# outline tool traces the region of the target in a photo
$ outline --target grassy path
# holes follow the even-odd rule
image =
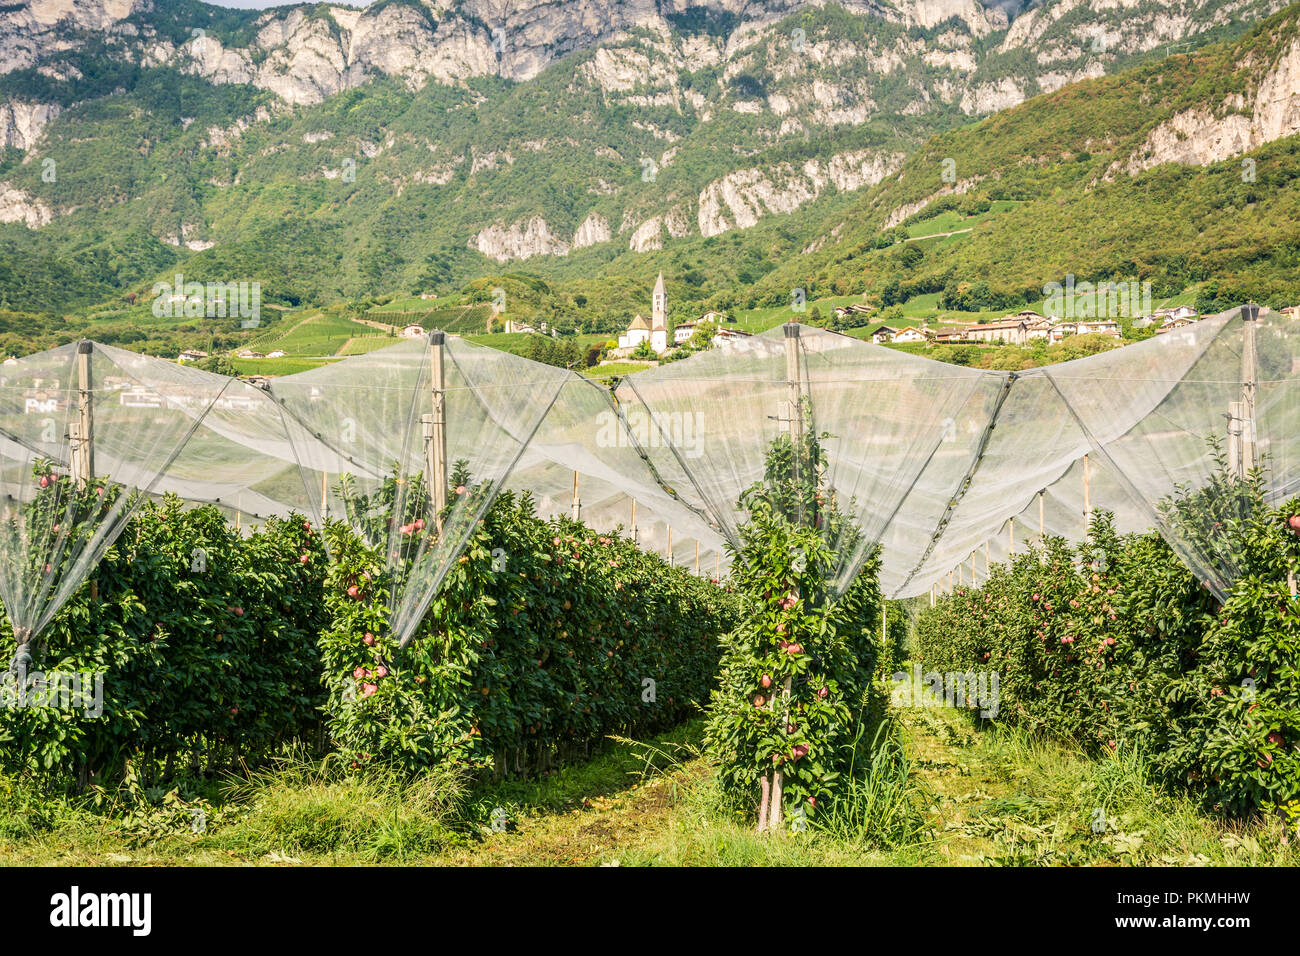
[[[906,746],[930,835],[908,846],[882,846],[870,819],[828,832],[756,836],[744,815],[723,809],[712,772],[698,752],[699,724],[689,725],[652,744],[619,743],[592,760],[539,781],[508,781],[466,794],[446,780],[396,785],[301,773],[263,779],[214,815],[203,832],[193,833],[187,808],[120,821],[58,806],[34,816],[0,779],[0,865],[203,865],[400,864],[453,866],[514,865],[1209,865],[1297,865],[1300,857],[1279,824],[1232,825],[1207,816],[1187,800],[1162,793],[1148,783],[1135,754],[1092,761],[1053,743],[1032,741],[1004,731],[978,731],[952,710],[910,709],[902,712]]]

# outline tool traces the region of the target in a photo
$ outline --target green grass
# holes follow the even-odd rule
[[[230,358],[231,362],[240,375],[255,375],[278,376],[289,375],[330,364],[339,359],[321,358],[298,358],[286,356],[274,359],[254,359]]]
[[[607,379],[617,376],[624,376],[650,368],[655,367],[653,363],[625,362],[609,362],[609,363],[582,370],[584,375],[597,379]]]
[[[1209,815],[1186,796],[1165,792],[1152,781],[1142,754],[1125,750],[1096,761],[1066,745],[1004,729],[979,730],[954,710],[907,708],[886,728],[833,808],[815,818],[806,832],[757,835],[750,817],[723,797],[710,762],[701,755],[702,721],[693,721],[648,743],[614,739],[603,753],[539,779],[474,784],[448,769],[406,781],[379,773],[352,776],[336,761],[315,762],[293,757],[250,777],[209,783],[164,799],[126,786],[97,809],[88,800],[40,794],[29,785],[0,776],[0,865],[298,865],[412,864],[431,865],[1071,865],[1297,865],[1300,856],[1277,820],[1227,821]]]

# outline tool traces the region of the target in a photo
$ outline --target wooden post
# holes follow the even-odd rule
[[[937,585],[932,583],[930,590],[930,607],[933,608],[936,606],[936,593]]]
[[[954,576],[951,570],[948,574],[948,590],[950,594],[953,590],[954,586]]]
[[[1228,409],[1227,434],[1227,446],[1226,450],[1229,467],[1233,474],[1239,478],[1245,477],[1245,470],[1243,466],[1242,443],[1243,414],[1242,403],[1239,401],[1229,402]]]
[[[986,582],[991,575],[991,566],[990,543],[987,539],[985,546],[986,570]]]
[[[1045,539],[1045,518],[1044,497],[1045,491],[1040,490],[1038,497],[1039,523],[1040,529],[1040,546]]]
[[[673,530],[670,524],[667,529],[667,559],[670,566],[673,566]]]
[[[1298,596],[1296,573],[1292,570],[1288,570],[1288,584],[1290,596],[1294,599]]]
[[[572,504],[572,519],[576,522],[580,521],[581,507],[581,503],[579,495],[579,475],[576,469],[573,473]]]
[[[425,430],[427,471],[426,480],[429,486],[435,522],[440,533],[442,529],[442,515],[447,503],[447,463],[444,353],[445,347],[445,334],[438,329],[429,333],[431,402],[432,412],[425,420],[426,426]]]
[[[972,587],[977,586],[976,565],[976,552],[974,549],[971,553],[970,560],[972,579],[971,583]]]
[[[634,497],[631,502],[631,522],[630,533],[631,539],[634,544],[637,542],[637,529],[636,518],[637,502]]]
[[[323,523],[327,516],[328,502],[328,473],[322,470],[321,487],[321,517]]]
[[[700,571],[700,547],[698,539],[695,545],[695,560],[694,573],[698,578]]]
[[[801,374],[799,359],[799,338],[800,328],[796,321],[784,324],[786,367],[788,391],[788,424],[795,467],[794,477],[797,484],[802,478],[799,469],[803,459],[802,435],[803,429]],[[770,796],[766,824],[760,818],[759,829],[779,830],[783,825],[783,771],[774,768],[771,772]],[[789,701],[793,681],[787,676],[783,684],[782,697],[785,709],[783,720],[789,721]]]
[[[78,420],[70,425],[69,431],[71,464],[74,478],[79,488],[85,489],[94,477],[94,465],[92,369],[91,360],[94,345],[90,340],[83,340],[78,344],[77,357],[78,391]]]
[[[1015,555],[1014,521],[1014,516],[1009,519],[1008,526],[1008,533],[1009,553],[1010,557]]]
[[[1252,303],[1242,307],[1243,326],[1241,416],[1240,429],[1241,473],[1245,475],[1256,467],[1256,402],[1258,367],[1256,338],[1259,307]]]
[[[1089,524],[1091,517],[1090,484],[1090,458],[1086,453],[1083,457],[1083,480],[1084,502],[1084,510],[1085,524]]]
[[[789,423],[791,437],[795,447],[796,463],[799,459],[803,422],[802,407],[801,371],[799,359],[799,346],[800,326],[796,321],[784,324],[787,382],[789,393],[788,405]]]

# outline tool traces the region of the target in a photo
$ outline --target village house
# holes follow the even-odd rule
[[[119,402],[121,406],[135,408],[164,408],[165,402],[161,395],[144,385],[136,385],[119,390]]]
[[[285,357],[286,353],[282,350],[277,349],[267,353],[266,358],[270,359],[281,358]]]
[[[1019,314],[1026,318],[1026,341],[1032,341],[1038,339],[1050,341],[1055,323],[1054,319],[1046,317],[1038,313],[1032,311]]]
[[[177,361],[181,364],[186,364],[199,361],[208,358],[209,354],[204,351],[193,349],[188,349],[180,352]]]
[[[871,331],[869,337],[872,342],[878,344],[885,344],[893,341],[895,336],[898,334],[898,330],[891,327],[882,325]]]
[[[894,336],[891,341],[897,344],[920,343],[924,343],[928,341],[927,337],[923,331],[915,327],[910,327],[899,330]]]
[[[674,344],[678,345],[682,345],[690,340],[701,323],[700,321],[689,321],[679,324],[674,328],[673,337]]]
[[[1179,307],[1157,309],[1149,314],[1134,320],[1133,325],[1137,328],[1144,328],[1154,325],[1160,326],[1181,327],[1199,318],[1199,313],[1192,307],[1184,305]]]
[[[1073,335],[1100,334],[1116,338],[1121,338],[1121,331],[1119,325],[1114,319],[1085,319],[1058,323],[1052,327],[1051,341],[1054,343],[1062,341],[1065,337]]]
[[[835,307],[833,311],[835,316],[840,319],[844,319],[855,314],[868,315],[875,310],[871,306],[860,303],[854,303],[844,306]]]
[[[420,325],[416,324],[412,324],[404,327],[401,332],[401,336],[405,338],[418,338],[423,337],[426,333],[425,329]]]
[[[264,353],[248,349],[242,349],[237,352],[237,357],[245,359],[258,359],[265,358]]]
[[[970,341],[983,342],[997,342],[1008,344],[1025,345],[1028,339],[1028,321],[1022,317],[1012,317],[994,322],[967,326],[965,330],[965,338]]]

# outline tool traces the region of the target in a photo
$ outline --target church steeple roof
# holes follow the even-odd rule
[[[652,331],[667,330],[666,304],[667,300],[666,289],[662,272],[660,272],[652,296]]]

